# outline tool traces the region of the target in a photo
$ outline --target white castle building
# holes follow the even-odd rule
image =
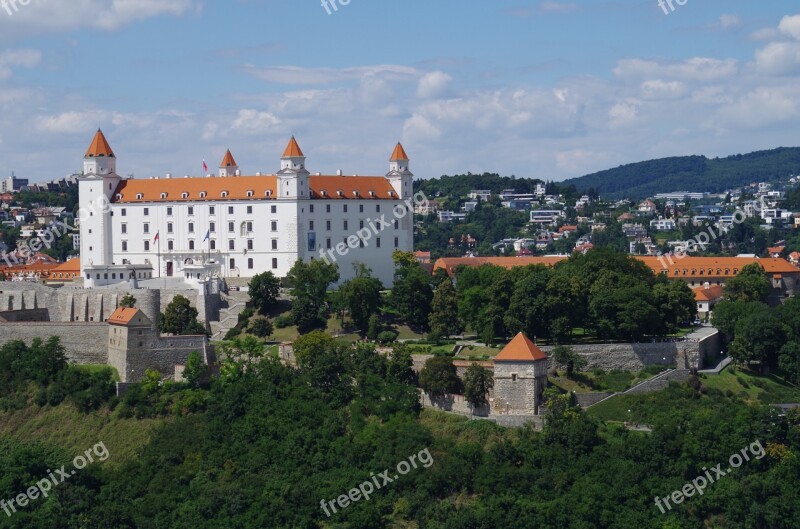
[[[117,174],[116,155],[99,129],[85,155],[83,175],[79,177],[81,269],[87,288],[127,282],[132,278],[181,277],[200,280],[210,277],[251,277],[266,270],[284,278],[297,260],[327,259],[338,264],[342,281],[354,277],[354,263],[363,263],[388,287],[393,280],[393,251],[413,251],[413,175],[409,170],[409,159],[399,143],[391,158],[387,176],[354,176],[311,174],[306,170],[306,157],[293,137],[281,158],[279,172],[268,175],[244,176],[228,150],[216,176],[176,178],[170,175],[145,179],[122,178]]]

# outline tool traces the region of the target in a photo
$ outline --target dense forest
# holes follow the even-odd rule
[[[661,192],[684,191],[699,192],[703,191],[716,192],[757,182],[772,181],[800,174],[800,148],[779,148],[770,150],[710,159],[703,156],[687,156],[666,158],[630,164],[565,181],[562,185],[573,185],[579,189],[595,188],[606,198],[644,198]]]
[[[672,528],[797,528],[800,520],[800,415],[779,416],[775,411],[702,386],[674,386],[647,404],[651,435],[602,424],[560,399],[552,406],[544,430],[504,429],[486,421],[466,421],[419,408],[409,357],[401,347],[388,359],[369,346],[344,344],[315,332],[298,343],[299,370],[284,366],[274,358],[243,355],[228,365],[210,387],[195,389],[146,383],[135,399],[172,392],[203,392],[201,408],[137,409],[136,416],[169,415],[138,454],[122,464],[117,444],[105,442],[109,460],[88,466],[9,517],[0,513],[0,528],[51,529],[141,529],[382,528],[493,529],[497,527],[615,529]],[[48,444],[29,444],[2,438],[0,498],[12,499],[55,469],[71,467],[74,455]],[[717,464],[727,465],[731,455],[753,446],[764,448],[728,476],[708,485],[701,497],[696,495],[662,513],[653,499],[666,497]],[[20,357],[21,344],[1,349],[3,379],[27,377],[32,394],[60,379],[57,344],[49,341],[42,374],[31,364],[23,376],[7,371]],[[372,494],[334,512],[322,509],[323,502],[346,497],[366,482],[379,483]],[[130,409],[112,397],[102,409],[83,414],[130,414]],[[414,456],[422,463],[398,476],[399,465]],[[29,404],[31,413],[48,403]]]

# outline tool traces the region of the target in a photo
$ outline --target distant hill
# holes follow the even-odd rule
[[[711,159],[704,156],[693,156],[673,157],[634,163],[561,182],[562,186],[574,185],[579,190],[596,189],[604,197],[618,198],[625,197],[635,199],[647,197],[657,193],[674,191],[719,192],[755,182],[772,181],[800,174],[800,148],[782,148]]]

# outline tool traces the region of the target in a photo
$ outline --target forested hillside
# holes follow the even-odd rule
[[[784,179],[800,173],[800,148],[778,148],[770,150],[710,159],[703,156],[672,157],[630,164],[565,181],[563,185],[574,185],[579,189],[595,188],[604,196],[614,197],[643,198],[661,192],[684,191],[703,191],[716,192],[756,182]]]

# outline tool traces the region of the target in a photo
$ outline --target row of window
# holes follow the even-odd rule
[[[145,240],[143,243],[143,251],[147,252],[151,251],[151,241]],[[246,250],[254,250],[254,240],[248,239],[246,242]],[[235,240],[232,239],[228,241],[228,250],[235,251],[236,249]],[[276,251],[278,250],[278,239],[271,239],[271,250]],[[216,239],[209,239],[209,250],[216,250]],[[121,252],[128,252],[128,241],[121,241]],[[170,251],[174,250],[174,240],[167,240],[167,250]],[[195,240],[188,240],[189,250],[195,250]]]
[[[190,217],[195,214],[195,206],[188,206],[187,213]],[[166,207],[166,216],[173,216],[174,208],[171,206]],[[216,214],[216,206],[209,206],[208,215],[212,216]],[[235,214],[235,206],[228,206],[227,209],[229,215]],[[246,208],[246,214],[253,214],[253,206],[249,204]],[[146,206],[143,210],[143,216],[150,216],[150,208]],[[120,216],[127,217],[127,208],[120,208]],[[381,204],[375,204],[375,213],[381,213]],[[271,214],[277,214],[277,205],[271,205]],[[359,204],[359,212],[364,214],[365,208],[364,204]],[[331,213],[331,205],[326,203],[326,213]],[[343,204],[343,212],[348,214],[348,204]],[[309,208],[310,213],[316,212],[313,203]]]
[[[254,221],[246,221],[241,223],[240,230],[242,236],[253,233]],[[270,227],[272,232],[278,232],[278,221],[270,221]],[[174,224],[171,222],[167,222],[167,234],[174,234]],[[195,233],[195,222],[188,222],[188,233]],[[216,222],[209,222],[209,233],[216,233]],[[228,222],[228,233],[235,233],[235,222]],[[143,223],[143,234],[150,234],[150,223]],[[127,234],[128,230],[127,223],[120,224],[122,234]],[[332,220],[326,220],[326,231],[331,231],[332,224]],[[315,231],[315,220],[309,221],[309,230]],[[349,229],[349,220],[343,220],[343,228],[345,231]],[[365,228],[365,220],[359,220],[359,229]],[[394,219],[394,230],[399,229],[399,221]]]
[[[685,275],[683,276],[690,275],[692,276],[697,275],[701,276],[706,275],[713,276],[714,275],[718,276],[723,275],[723,269],[719,268],[716,269],[716,273],[714,273],[714,269],[710,268],[708,269],[706,274],[706,270],[701,268],[698,275],[698,269],[691,269],[690,274],[688,269],[683,269],[681,275],[681,270],[677,269],[674,269],[674,276]],[[724,271],[724,276],[731,276],[731,270],[727,267]],[[733,268],[733,275],[738,275],[739,271],[739,268]]]

